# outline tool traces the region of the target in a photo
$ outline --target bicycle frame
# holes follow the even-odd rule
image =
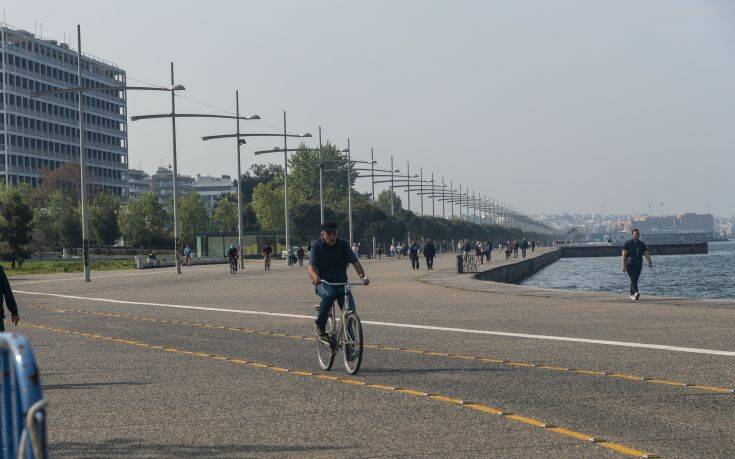
[[[335,350],[339,350],[345,342],[344,341],[345,334],[344,329],[345,318],[347,314],[356,312],[354,310],[348,309],[346,303],[342,303],[345,305],[341,310],[341,314],[339,318],[339,326],[336,325],[337,319],[335,308],[335,302],[333,302],[331,306],[332,309],[331,316],[335,322],[335,327],[336,333],[334,336],[334,341],[333,345]],[[352,286],[357,285],[365,285],[362,283],[332,283],[322,280],[321,282],[327,285],[334,286],[341,286],[345,287],[344,302],[349,301],[348,296],[351,296],[352,292]],[[354,303],[354,295],[352,299]],[[336,303],[340,303],[337,300]]]

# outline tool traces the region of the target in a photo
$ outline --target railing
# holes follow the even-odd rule
[[[0,420],[0,443],[2,458],[44,459],[48,457],[46,430],[46,410],[47,400],[43,397],[40,378],[33,353],[27,339],[23,336],[11,333],[0,333],[0,370],[2,377],[2,398],[0,402],[2,413]]]

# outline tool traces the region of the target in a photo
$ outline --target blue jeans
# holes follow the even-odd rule
[[[315,293],[321,298],[317,313],[317,317],[315,322],[318,326],[323,327],[326,325],[331,307],[335,300],[339,303],[340,309],[344,307],[345,290],[344,286],[335,286],[327,285],[323,283],[319,283],[315,289]],[[355,303],[351,293],[351,292],[347,295],[348,299],[348,304],[347,308],[350,310],[355,311]]]

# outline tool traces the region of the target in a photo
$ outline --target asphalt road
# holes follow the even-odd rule
[[[94,273],[92,283],[82,283],[78,274],[10,278],[21,308],[22,328],[35,349],[49,406],[50,452],[56,457],[232,456],[288,455],[309,456],[489,456],[600,457],[656,455],[668,457],[735,457],[735,306],[726,302],[687,301],[647,298],[632,304],[625,295],[575,294],[495,284],[452,274],[453,256],[441,256],[434,272],[412,271],[406,259],[365,262],[372,284],[354,289],[368,344],[361,372],[349,378],[338,363],[330,373],[319,371],[313,334],[314,292],[303,269],[276,262],[272,272],[264,272],[255,261],[237,275],[230,275],[226,265],[191,267],[178,276],[170,269]]]

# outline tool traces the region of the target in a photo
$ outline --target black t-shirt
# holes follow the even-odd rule
[[[263,247],[262,252],[264,256],[269,256],[272,254],[272,250],[270,246],[267,245]]]
[[[635,240],[631,239],[626,242],[623,247],[623,250],[627,251],[628,253],[626,260],[626,264],[631,264],[642,265],[642,261],[644,254],[648,249],[645,243],[639,239]]]
[[[347,272],[347,268],[350,263],[355,263],[358,261],[348,242],[338,238],[333,246],[329,246],[320,238],[312,243],[312,248],[310,252],[309,264],[317,269],[319,276],[327,282],[338,283],[343,283],[348,281]]]

